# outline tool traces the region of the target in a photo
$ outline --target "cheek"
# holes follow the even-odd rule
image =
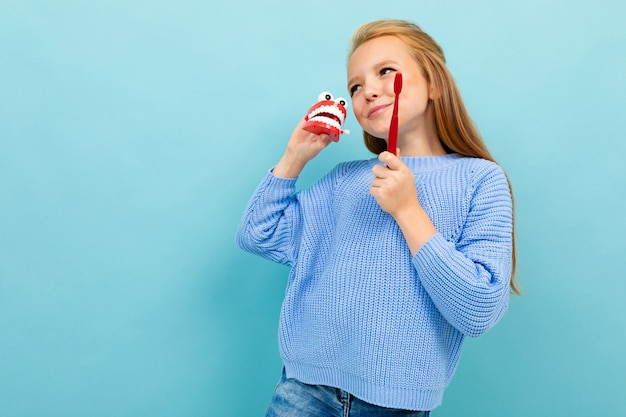
[[[358,103],[353,101],[352,104],[352,110],[353,114],[359,123],[361,122],[361,107]]]
[[[361,127],[363,130],[367,130],[370,125],[369,120],[364,116],[355,111],[354,114],[355,117],[357,122]]]
[[[429,103],[428,91],[422,90],[418,90],[409,94],[400,96],[399,105],[400,105],[399,110],[402,112],[415,112],[420,113],[424,111],[428,107]]]

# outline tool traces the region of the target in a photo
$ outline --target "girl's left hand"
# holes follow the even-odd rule
[[[397,156],[387,151],[380,153],[378,160],[387,165],[375,165],[372,170],[375,177],[372,181],[370,192],[384,211],[390,214],[397,219],[401,214],[412,211],[421,209],[418,198],[413,174],[399,157],[401,151],[398,149]]]

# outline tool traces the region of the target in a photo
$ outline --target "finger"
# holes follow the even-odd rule
[[[330,136],[327,134],[321,133],[323,134],[318,134],[302,129],[298,130],[301,140],[313,144],[317,146],[327,146],[330,142]]]
[[[385,167],[386,166],[376,164],[372,169],[372,173],[374,174],[376,178],[380,178],[383,179],[388,177],[389,175],[389,168]]]
[[[387,151],[383,151],[379,156],[379,160],[387,165],[388,168],[392,170],[399,170],[404,165],[403,163],[399,158],[399,157]]]
[[[372,188],[377,188],[383,186],[384,182],[384,180],[379,178],[374,178],[372,181],[371,186],[372,184]]]

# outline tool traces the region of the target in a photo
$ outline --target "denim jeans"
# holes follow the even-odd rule
[[[305,384],[295,379],[287,379],[284,369],[282,377],[276,388],[266,413],[266,417],[393,417],[426,417],[430,416],[430,411],[415,411],[386,408],[367,403],[340,389],[321,385],[311,385]]]

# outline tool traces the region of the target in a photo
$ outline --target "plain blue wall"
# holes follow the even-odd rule
[[[483,338],[468,341],[457,374],[435,416],[626,416],[626,311],[623,300],[626,289],[626,170],[624,166],[626,118],[626,8],[621,1],[528,0],[524,2],[474,1],[219,2],[188,0],[83,2],[66,1],[0,0],[0,416],[261,416],[280,372],[275,328],[288,270],[242,252],[233,244],[236,225],[249,196],[267,169],[277,161],[295,124],[323,89],[345,96],[345,57],[349,36],[360,23],[383,17],[407,18],[420,24],[443,46],[466,103],[492,151],[510,175],[516,195],[519,274],[526,296],[514,299],[506,318]],[[353,133],[323,152],[304,172],[300,186],[306,186],[339,161],[367,157],[354,116],[346,123]]]

